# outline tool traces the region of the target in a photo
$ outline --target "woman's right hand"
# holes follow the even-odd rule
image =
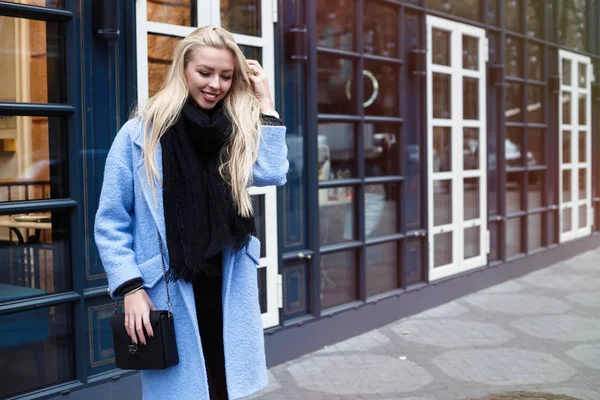
[[[154,337],[150,319],[150,310],[157,310],[144,289],[141,289],[133,293],[125,296],[124,301],[124,322],[127,333],[135,344],[142,343],[140,344],[146,345],[146,337],[144,333],[144,327],[149,337]]]

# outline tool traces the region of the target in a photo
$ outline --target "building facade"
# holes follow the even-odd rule
[[[287,126],[290,168],[284,188],[251,188],[262,249],[257,272],[268,362],[271,366],[437,304],[551,264],[599,244],[600,167],[596,155],[600,149],[598,62],[600,58],[600,3],[593,0],[96,0],[0,0],[0,389],[0,398],[96,398],[111,392],[115,399],[140,395],[138,375],[115,369],[109,320],[114,304],[106,293],[107,281],[93,241],[93,228],[107,152],[116,133],[134,109],[160,89],[177,40],[201,25],[220,25],[231,30],[247,57],[259,60],[268,72],[277,108]]]

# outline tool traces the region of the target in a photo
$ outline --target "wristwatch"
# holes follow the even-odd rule
[[[270,111],[261,113],[266,116],[272,116],[270,117],[280,118],[280,117],[277,111],[274,110]]]

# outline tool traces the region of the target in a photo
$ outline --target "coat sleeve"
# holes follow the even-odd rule
[[[253,177],[252,186],[269,186],[274,185],[279,186],[286,184],[289,165],[287,158],[287,146],[285,140],[286,126],[277,126],[263,125],[262,140],[259,148],[258,157],[253,167]]]
[[[141,279],[142,275],[137,265],[133,249],[133,234],[134,190],[131,132],[137,124],[135,120],[131,120],[122,127],[115,139],[107,156],[104,173],[104,178],[100,197],[98,210],[96,214],[94,237],[103,266],[107,274],[111,296],[115,297],[115,290],[124,283],[134,279]]]

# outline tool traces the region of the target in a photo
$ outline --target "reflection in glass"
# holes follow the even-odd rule
[[[337,57],[324,54],[319,54],[317,72],[318,80],[317,84],[318,94],[318,112],[330,114],[352,114],[356,111],[355,89],[352,83],[354,68],[353,62],[348,59],[342,59]]]
[[[321,277],[320,281],[321,293],[321,308],[325,309],[344,304],[353,301],[357,299],[357,268],[356,261],[358,258],[355,251],[351,250],[337,253],[321,255]]]
[[[262,65],[263,62],[262,55],[262,48],[253,46],[245,45],[239,45],[240,49],[244,55],[247,59],[251,59],[259,61]]]
[[[543,75],[543,71],[544,59],[543,50],[542,46],[532,42],[528,42],[528,75],[529,79],[540,81],[544,80]]]
[[[398,232],[398,196],[399,192],[398,188],[398,184],[383,184],[379,185],[367,185],[365,188],[365,233],[366,237],[373,237],[396,233]]]
[[[154,34],[148,34],[147,38],[148,42],[148,87],[149,97],[150,97],[157,93],[162,86],[167,75],[173,56],[174,48],[179,38],[164,35]]]
[[[319,209],[320,245],[332,244],[355,240],[356,236],[354,213],[354,188],[350,187],[340,187],[338,188],[327,188],[319,190]]]
[[[494,25],[498,25],[498,5],[496,1],[488,1],[487,18],[488,23]]]
[[[450,264],[453,262],[453,236],[452,232],[447,232],[443,233],[434,235],[434,267],[438,267]]]
[[[398,133],[399,127],[396,125],[376,123],[372,124],[366,123],[364,126],[364,141],[365,163],[365,176],[369,177],[374,176],[383,176],[396,175],[400,174],[400,161],[398,158]]]
[[[539,38],[543,38],[544,16],[544,6],[545,0],[528,0],[527,5],[527,35]]]
[[[448,66],[452,65],[451,64],[451,32],[433,28],[432,31],[432,45],[433,49],[432,54],[432,60],[433,64]]]
[[[583,88],[584,90],[587,86],[587,64],[579,63],[578,64],[578,80],[579,88]]]
[[[585,200],[587,197],[587,170],[584,168],[580,169],[579,168],[578,175],[579,197],[580,200]]]
[[[64,8],[64,0],[5,0],[12,3],[15,3],[36,6],[52,8]]]
[[[480,147],[479,128],[464,128],[463,145],[463,170],[474,170],[479,169],[479,151]]]
[[[528,110],[527,120],[528,122],[539,123],[544,123],[544,86],[539,86],[529,85],[527,88],[527,112]]]
[[[506,184],[506,207],[507,213],[517,212],[523,210],[522,199],[524,186],[523,183],[523,172],[513,172],[511,173],[507,173]]]
[[[571,84],[571,69],[572,65],[570,60],[563,58],[562,61],[562,79],[561,84],[563,85],[570,86]]]
[[[433,172],[447,172],[451,170],[452,164],[451,156],[452,150],[451,128],[447,127],[433,127]]]
[[[510,258],[523,253],[522,238],[522,227],[521,218],[513,218],[506,221],[506,255]]]
[[[448,14],[479,22],[481,19],[481,9],[483,2],[479,1],[468,3],[463,0],[427,0],[427,6],[428,8]]]
[[[544,172],[545,171],[530,171],[528,174],[528,207],[531,211],[531,209],[541,208],[543,205]]]
[[[586,126],[587,124],[587,120],[586,116],[587,110],[587,98],[586,94],[579,93],[578,96],[578,103],[579,125]]]
[[[2,374],[2,383],[0,387],[0,398],[11,398],[19,394],[75,380],[73,323],[72,316],[72,309],[68,304],[46,308],[35,309],[12,314],[0,315],[0,326],[2,330],[2,336],[0,340],[0,374]]]
[[[536,165],[545,165],[545,147],[544,130],[539,128],[528,128],[527,131],[528,139],[527,143],[528,147],[528,159],[527,163],[529,166]]]
[[[465,260],[476,257],[480,255],[481,245],[480,229],[479,225],[474,227],[464,229],[464,258]]]
[[[585,131],[580,131],[578,137],[579,146],[578,147],[578,153],[579,163],[583,163],[587,161],[587,132]]]
[[[451,117],[451,105],[450,101],[451,97],[451,76],[447,74],[437,73],[433,73],[433,118],[450,119]]]
[[[356,21],[355,12],[355,2],[352,0],[332,0],[317,2],[317,46],[322,47],[350,51],[354,50],[354,33]]]
[[[506,83],[506,109],[505,114],[507,122],[519,122],[523,121],[522,102],[522,88],[520,84],[516,83]]]
[[[65,71],[63,67],[64,53],[64,38],[61,34],[59,23],[0,16],[0,75],[0,102],[51,103],[61,103],[66,101],[66,94],[64,84]]]
[[[572,191],[571,179],[572,171],[569,169],[565,170],[563,170],[562,175],[563,196],[562,201],[565,202],[569,202],[573,199],[571,195]]]
[[[571,131],[563,131],[562,156],[562,160],[563,164],[568,164],[572,162],[571,151],[572,151],[571,146],[572,137],[571,136]]]
[[[183,26],[194,26],[195,0],[172,0],[168,1],[160,0],[147,0],[147,21],[164,23]]]
[[[558,11],[558,37],[560,43],[576,50],[585,50],[586,20],[586,0],[572,0],[568,1],[558,1],[554,3]]]
[[[364,22],[364,52],[367,54],[375,54],[390,57],[398,57],[398,51],[397,47],[398,37],[398,11],[397,7],[390,6],[377,2],[364,3],[364,10],[363,14]]]
[[[549,231],[548,240],[548,244],[554,244],[558,243],[559,239],[559,234],[557,233],[558,229],[559,221],[559,211],[558,211],[548,213],[549,220],[548,221],[548,233]]]
[[[0,145],[3,151],[0,152],[0,202],[38,200],[68,197],[65,179],[66,167],[66,139],[64,121],[59,117],[4,116],[0,116]]]
[[[521,66],[522,62],[522,46],[521,41],[511,36],[507,36],[505,41],[506,61],[506,76],[522,77],[522,70]]]
[[[511,127],[506,127],[505,152],[505,159],[507,167],[523,167],[523,159],[521,151],[522,147],[523,139],[523,132],[521,128]]]
[[[562,233],[566,233],[571,231],[573,229],[572,226],[572,211],[571,207],[566,207],[562,209]]]
[[[261,247],[260,252],[260,257],[266,257],[266,223],[265,194],[259,195],[252,195],[251,197],[254,213],[254,218],[256,230],[256,234],[255,236],[259,239]]]
[[[479,63],[478,59],[479,49],[478,50],[479,38],[473,37],[467,35],[463,35],[462,38],[463,54],[463,58],[462,60],[464,69],[475,70],[479,70]]]
[[[465,178],[464,181],[464,221],[468,221],[474,219],[480,218],[480,197],[479,178]]]
[[[505,0],[505,19],[506,29],[517,32],[521,31],[520,23],[521,19],[520,6],[521,2],[516,0]]]
[[[367,73],[363,75],[364,89],[364,100],[365,114],[379,116],[399,116],[399,99],[398,80],[399,74],[397,68],[390,64],[385,64],[380,62],[365,60],[364,67]]]
[[[490,236],[490,252],[488,256],[490,261],[499,259],[499,242],[498,223],[489,223],[488,227]]]
[[[233,33],[261,37],[261,0],[220,0],[221,25]]]
[[[319,162],[318,176],[319,180],[325,180],[346,179],[356,176],[356,165],[354,139],[354,125],[347,123],[320,123],[318,126],[318,164]]]
[[[572,119],[571,116],[571,93],[563,90],[562,95],[562,122],[564,125],[571,124]]]
[[[434,225],[439,226],[449,224],[453,222],[452,209],[452,180],[438,180],[433,182],[434,190]]]
[[[528,246],[528,251],[533,251],[543,247],[542,237],[543,238],[543,213],[537,213],[527,216],[527,224]]]
[[[579,208],[579,228],[584,228],[588,226],[587,218],[588,212],[588,206],[586,205],[580,205]]]
[[[397,242],[392,242],[379,245],[366,247],[366,286],[367,296],[371,296],[393,290],[398,287],[399,264],[397,246]]]
[[[479,120],[479,79],[475,78],[463,77],[463,118],[467,120]]]

